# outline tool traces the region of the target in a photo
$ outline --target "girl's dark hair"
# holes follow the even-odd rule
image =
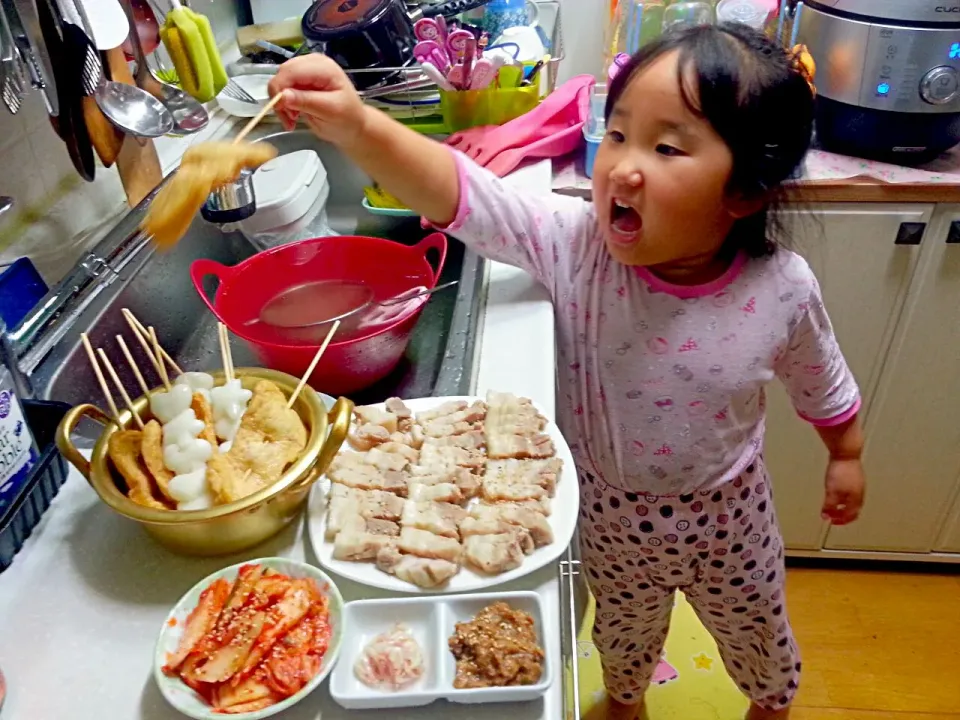
[[[782,184],[795,173],[808,149],[812,136],[814,113],[814,92],[798,64],[788,52],[764,35],[743,24],[690,26],[668,33],[636,53],[610,84],[605,112],[608,120],[613,110],[634,77],[666,53],[678,52],[678,83],[683,100],[690,110],[707,121],[730,148],[733,158],[733,167],[728,190],[764,200],[764,209],[736,222],[724,246],[725,251],[745,250],[752,258],[773,254],[776,245],[769,236],[781,228],[775,213],[782,200]]]

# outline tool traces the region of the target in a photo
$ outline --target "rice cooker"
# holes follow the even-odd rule
[[[960,142],[960,0],[809,0],[796,4],[793,31],[794,42],[806,44],[817,65],[817,138],[819,146],[831,151],[907,164],[927,161]]]

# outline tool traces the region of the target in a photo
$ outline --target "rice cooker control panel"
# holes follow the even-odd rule
[[[918,27],[837,16],[809,5],[803,7],[798,18],[797,41],[807,45],[817,63],[817,92],[827,98],[859,107],[908,113],[960,113],[960,27],[926,25]]]

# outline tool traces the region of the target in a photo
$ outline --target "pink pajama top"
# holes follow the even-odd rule
[[[653,495],[675,495],[713,488],[737,477],[762,449],[765,415],[764,387],[776,377],[784,384],[799,415],[815,425],[837,425],[853,417],[861,406],[858,387],[836,341],[814,273],[799,255],[783,249],[763,260],[738,256],[723,277],[702,286],[676,286],[655,277],[647,269],[620,264],[608,254],[593,204],[573,197],[520,193],[457,153],[460,181],[460,201],[456,220],[445,230],[485,257],[524,269],[547,288],[555,305],[558,361],[558,422],[581,469],[622,490]]]

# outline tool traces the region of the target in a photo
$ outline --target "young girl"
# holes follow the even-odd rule
[[[635,56],[608,90],[607,131],[594,167],[593,204],[563,196],[534,196],[515,191],[465,158],[364,106],[344,73],[327,58],[311,56],[284,63],[270,90],[284,93],[279,113],[290,128],[300,117],[322,138],[336,144],[390,193],[488,258],[517,265],[549,288],[556,308],[561,427],[574,452],[580,477],[582,561],[597,604],[594,635],[610,694],[608,718],[636,718],[666,638],[675,590],[683,591],[715,639],[728,672],[752,702],[748,718],[785,718],[799,683],[800,661],[785,609],[783,549],[762,454],[766,384],[779,377],[800,414],[816,428],[830,452],[823,516],[838,525],[856,519],[864,497],[858,389],[835,340],[813,273],[800,257],[775,245],[767,235],[769,205],[802,160],[812,132],[813,92],[799,64],[768,39],[742,26],[696,27],[666,37]]]

